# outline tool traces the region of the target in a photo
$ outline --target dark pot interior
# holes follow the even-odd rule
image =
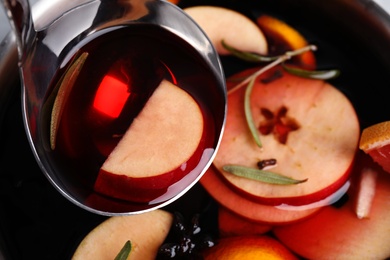
[[[181,7],[203,4],[225,6],[239,11],[254,19],[261,13],[268,13],[284,20],[304,34],[309,41],[318,45],[319,49],[316,53],[320,68],[340,68],[342,75],[331,82],[346,94],[353,103],[358,113],[362,127],[390,119],[390,105],[386,91],[390,84],[390,17],[371,0],[329,0],[325,1],[303,0],[223,0],[217,1],[181,0]],[[19,82],[17,75],[15,55],[10,55],[7,63],[9,74],[3,75],[0,82],[11,86],[6,92],[1,85],[0,102],[0,148],[0,252],[8,259],[69,259],[75,247],[85,234],[106,218],[88,212],[75,206],[56,191],[46,179],[38,167],[28,145],[21,118]],[[189,216],[199,211],[205,210],[209,213],[208,220],[211,227],[216,219],[213,203],[201,186],[197,185],[183,197],[166,210],[178,210]],[[226,77],[248,66],[228,57],[222,57]],[[10,45],[6,52],[16,51]],[[191,201],[191,210],[186,204]]]

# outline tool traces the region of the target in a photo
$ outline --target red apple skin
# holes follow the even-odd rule
[[[378,173],[375,196],[373,200],[368,218],[361,219],[357,218],[355,211],[356,191],[353,185],[349,192],[350,200],[340,208],[329,206],[325,208],[305,221],[288,225],[276,227],[273,230],[276,237],[289,248],[298,254],[305,258],[312,259],[385,259],[390,257],[390,248],[389,244],[390,238],[390,175],[386,173],[371,161],[367,159],[368,155],[360,155],[359,161],[365,163],[358,165],[354,171],[353,181],[352,185],[358,180],[362,167],[368,166],[376,169]]]
[[[286,144],[278,142],[273,134],[261,134],[263,149],[257,147],[248,129],[245,117],[244,106],[245,87],[229,94],[227,122],[221,145],[214,161],[215,165],[230,187],[243,196],[263,204],[274,206],[285,204],[296,206],[306,205],[324,199],[342,187],[349,178],[358,146],[360,131],[359,122],[355,111],[350,101],[338,90],[324,81],[303,78],[289,74],[280,67],[276,67],[256,79],[251,98],[251,108],[254,121],[256,126],[267,121],[265,116],[260,112],[265,108],[275,113],[282,107],[286,107],[288,117],[298,123],[298,129],[289,133]],[[258,160],[275,158],[278,165],[270,170],[300,180],[308,179],[307,181],[296,185],[273,185],[243,178],[224,171],[222,167],[227,164],[239,165],[256,168]],[[258,68],[241,72],[231,78],[228,82],[229,88],[238,83],[233,78],[242,78],[255,72]],[[260,80],[273,78],[265,84]]]
[[[251,221],[237,214],[222,206],[219,206],[218,211],[218,219],[219,231],[220,237],[225,237],[247,235],[261,235],[266,233],[271,230],[273,226],[269,224],[267,224]]]
[[[226,180],[222,178],[214,166],[211,166],[200,180],[200,182],[209,194],[219,203],[233,212],[249,221],[257,222],[269,225],[279,225],[299,221],[308,217],[318,211],[320,209],[318,208],[309,209],[297,211],[292,211],[279,209],[273,206],[265,205],[251,200],[243,196],[232,189],[226,184]]]
[[[225,182],[225,185],[229,186],[229,188],[233,190],[240,195],[260,204],[271,206],[278,206],[284,204],[291,206],[304,206],[322,200],[336,192],[339,189],[349,180],[351,171],[353,167],[353,160],[350,166],[344,173],[340,178],[330,185],[321,190],[304,196],[283,197],[273,198],[263,197],[259,197],[247,192],[244,190],[236,186],[229,182]],[[220,174],[219,172],[216,174]]]
[[[154,177],[134,178],[123,175],[119,175],[106,172],[102,173],[101,169],[100,176],[95,183],[95,190],[103,194],[110,194],[111,197],[134,202],[147,202],[157,198],[166,193],[169,186],[178,181],[183,177],[183,173],[180,174],[179,171],[173,171]],[[115,187],[115,190],[112,188]]]
[[[184,170],[179,167],[171,171],[155,176],[135,178],[122,175],[112,174],[101,169],[94,185],[94,190],[102,194],[110,196],[110,197],[133,202],[142,203],[147,203],[154,200],[167,193],[169,187],[174,184],[180,182],[187,173],[189,169],[194,169],[200,161],[201,156],[201,152],[203,149],[204,142],[200,142],[199,146],[196,152],[189,160],[186,164],[186,168]],[[183,183],[182,187],[191,183]]]

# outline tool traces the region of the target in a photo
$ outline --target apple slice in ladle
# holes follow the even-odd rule
[[[97,192],[116,198],[140,202],[149,201],[151,196],[157,196],[152,192],[163,190],[182,178],[183,171],[175,171],[175,169],[185,169],[188,161],[198,148],[203,134],[204,121],[202,112],[197,102],[185,91],[167,80],[163,80],[149,99],[140,113],[134,120],[118,144],[110,154],[102,166],[99,173],[94,187]]]

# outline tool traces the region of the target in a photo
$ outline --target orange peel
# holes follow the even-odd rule
[[[268,39],[275,39],[278,41],[269,45],[275,46],[275,50],[284,52],[290,50],[294,50],[302,48],[310,44],[302,34],[285,22],[274,17],[267,15],[261,15],[255,20]],[[316,66],[316,59],[312,51],[308,51],[300,55],[296,59],[299,65],[306,69],[314,69]],[[279,52],[274,54],[280,54]]]
[[[280,260],[295,260],[299,259],[282,244],[276,240],[270,237],[266,236],[258,236],[253,235],[249,236],[239,236],[227,237],[220,239],[218,243],[213,247],[209,248],[204,254],[204,260],[213,259],[223,259],[227,260],[232,259],[257,259]]]
[[[369,154],[375,162],[382,166],[385,171],[390,173],[390,121],[385,121],[370,126],[364,129],[363,130],[360,138],[359,147],[362,150],[367,154]]]

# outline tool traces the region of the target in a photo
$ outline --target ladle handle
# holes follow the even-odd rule
[[[5,9],[7,15],[12,29],[15,34],[19,58],[19,63],[23,63],[25,57],[29,50],[32,44],[35,37],[36,33],[33,22],[31,10],[28,0],[1,0]]]

